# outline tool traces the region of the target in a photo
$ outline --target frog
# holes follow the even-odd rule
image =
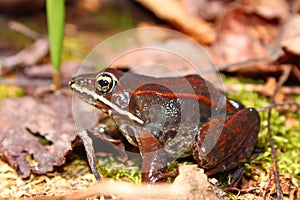
[[[114,68],[107,68],[99,72],[76,75],[68,84],[75,95],[87,103],[101,110],[113,119],[118,129],[130,144],[138,148],[142,158],[142,182],[153,183],[163,180],[167,171],[167,163],[173,159],[190,156],[203,168],[208,176],[233,169],[249,158],[253,151],[257,140],[260,127],[260,118],[256,108],[247,108],[238,101],[228,98],[224,92],[218,89],[211,83],[198,74],[173,77],[156,77],[143,75]],[[99,180],[100,176],[95,168],[94,160],[91,167],[95,177]]]

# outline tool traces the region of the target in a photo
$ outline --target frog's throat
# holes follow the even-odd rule
[[[72,86],[71,84],[72,89],[81,93],[84,93],[90,96],[91,96],[96,100],[98,100],[106,105],[107,105],[112,109],[119,113],[119,114],[127,116],[132,120],[133,120],[140,124],[144,124],[144,122],[142,120],[131,113],[127,111],[123,110],[116,105],[111,102],[105,98],[103,96],[99,95],[93,91],[89,90],[86,88],[80,87],[80,88],[73,84]]]

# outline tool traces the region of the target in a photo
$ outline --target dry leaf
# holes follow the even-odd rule
[[[285,31],[284,32],[283,39],[281,43],[282,48],[286,51],[297,56],[300,56],[300,26],[299,28],[300,20],[300,14],[293,16],[286,24],[284,28]]]
[[[154,1],[144,0],[136,0],[140,3],[146,7],[154,13],[157,17],[169,22],[180,29],[184,32],[189,35],[202,44],[210,44],[215,41],[216,36],[215,32],[211,25],[200,18],[189,15],[184,8],[180,1],[174,0],[166,0],[158,2]]]
[[[226,14],[218,22],[218,37],[216,42],[213,47],[213,54],[215,62],[220,66],[247,60],[259,57],[268,57],[269,55],[268,49],[272,46],[278,33],[277,24],[262,18],[253,13],[247,13],[244,7],[234,6],[227,10]],[[260,71],[273,71],[278,69],[271,66],[265,61],[257,62],[253,66],[253,63],[246,63],[248,68],[239,69],[239,72],[250,73],[257,73]]]
[[[213,0],[181,0],[185,8],[189,14],[193,16],[197,16],[202,18],[206,20],[212,21],[216,19],[220,16],[221,16],[224,10],[225,5],[231,2],[230,0],[225,1]]]
[[[264,17],[266,19],[283,19],[287,17],[289,13],[289,6],[287,1],[285,0],[275,0],[271,1],[267,0],[245,0],[241,3],[246,6],[247,6],[247,8],[256,13],[260,16]]]
[[[25,178],[29,176],[31,172],[38,174],[43,174],[47,172],[52,171],[54,166],[59,166],[65,163],[65,156],[71,149],[71,142],[75,140],[75,130],[71,110],[71,100],[70,95],[61,91],[58,91],[53,94],[48,94],[42,99],[35,99],[31,97],[25,97],[5,100],[0,106],[0,111],[2,114],[0,117],[0,122],[1,126],[0,131],[0,151],[3,156],[13,168],[15,168],[19,176]],[[45,139],[48,143],[44,146],[35,135],[39,135]]]

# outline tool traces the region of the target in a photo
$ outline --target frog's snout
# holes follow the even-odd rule
[[[75,82],[75,78],[73,77],[69,82],[68,84],[70,88]]]

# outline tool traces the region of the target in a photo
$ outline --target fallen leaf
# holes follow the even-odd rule
[[[211,25],[207,22],[197,17],[188,14],[184,8],[181,2],[176,0],[165,0],[158,3],[156,1],[140,0],[136,0],[150,10],[158,17],[169,22],[174,26],[180,29],[184,32],[189,35],[202,44],[210,44],[214,41],[216,37],[215,32]]]
[[[241,2],[243,5],[248,7],[248,9],[254,12],[260,16],[265,18],[266,19],[282,19],[286,18],[289,14],[289,5],[287,1],[283,0],[275,0],[271,1],[267,0],[245,0]]]
[[[73,121],[71,110],[71,95],[68,93],[61,90],[51,94],[46,94],[42,99],[35,99],[29,96],[20,98],[4,100],[0,107],[0,111],[2,114],[0,117],[0,122],[1,126],[0,131],[0,152],[4,158],[17,172],[20,177],[25,178],[29,176],[31,172],[38,174],[43,174],[47,172],[52,171],[54,166],[59,166],[65,163],[65,155],[72,149],[71,144],[75,139],[75,127]],[[47,142],[43,145],[36,136],[38,136]]]
[[[250,59],[261,57],[269,57],[269,48],[272,47],[276,39],[278,32],[278,24],[260,17],[253,12],[249,12],[243,7],[237,6],[233,6],[227,9],[225,14],[217,23],[217,29],[218,35],[217,40],[212,49],[214,60],[218,66],[244,61]],[[246,63],[247,68],[242,68],[237,72],[254,73],[270,71],[277,71],[276,67],[269,65],[267,59],[263,61],[252,63]],[[231,71],[237,71],[236,69],[230,68]]]
[[[283,36],[283,41],[282,39],[281,45],[282,47],[285,51],[297,56],[300,56],[300,26],[299,28],[300,20],[300,14],[293,16],[285,25]]]
[[[221,16],[224,11],[224,7],[227,6],[225,5],[231,2],[230,0],[225,1],[213,0],[181,0],[186,10],[189,14],[193,16],[197,16],[209,21],[212,21]]]
[[[186,193],[186,199],[195,199],[199,200],[204,199],[220,199],[225,197],[225,193],[220,189],[216,188],[210,184],[208,180],[207,175],[205,175],[204,170],[199,168],[197,165],[182,165],[184,166],[179,166],[179,174],[175,179],[173,185],[176,189],[176,187],[183,189]]]

